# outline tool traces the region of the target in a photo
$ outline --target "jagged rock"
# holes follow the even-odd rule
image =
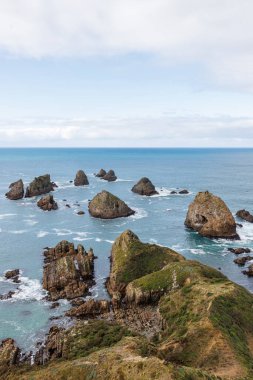
[[[117,177],[115,174],[116,173],[112,170],[109,170],[102,178],[102,179],[107,181],[110,182],[116,181]]]
[[[182,195],[185,194],[189,194],[189,191],[186,189],[182,189],[184,190],[181,190],[177,193]]]
[[[77,215],[84,215],[85,213],[85,212],[80,210],[80,211],[77,212]]]
[[[51,182],[50,175],[48,174],[46,174],[35,178],[29,185],[26,190],[25,197],[31,197],[40,195],[48,193],[51,191],[55,190],[54,189],[53,183]]]
[[[44,344],[40,344],[42,345],[36,353],[34,359],[35,364],[39,365],[43,365],[44,364],[50,360],[55,359],[62,357],[62,353],[64,341],[64,336],[65,330],[62,328],[56,326],[52,326],[50,329],[48,335],[47,333],[47,338]]]
[[[74,185],[76,186],[80,186],[89,185],[89,182],[87,177],[83,170],[79,170],[76,174],[75,180],[74,181]]]
[[[60,303],[58,302],[53,302],[50,307],[50,309],[54,309],[60,306]]]
[[[106,171],[104,169],[100,169],[100,170],[96,175],[96,177],[102,178],[103,177],[106,175]]]
[[[243,248],[239,247],[241,248],[228,248],[228,252],[229,251],[233,253],[239,255],[237,254],[249,253],[252,251],[248,248]]]
[[[134,214],[136,212],[127,206],[128,205],[117,197],[110,193],[106,191],[102,191],[102,192],[97,194],[89,203],[88,209],[90,213],[93,217],[105,219],[110,219],[122,217],[126,217]]]
[[[251,223],[253,223],[253,215],[250,214],[250,212],[244,209],[242,210],[237,211],[236,216]]]
[[[83,304],[84,302],[85,304],[85,300],[81,298],[77,298],[75,299],[74,299],[71,301],[70,302],[73,307],[79,306]]]
[[[159,246],[154,244],[142,243],[137,236],[131,230],[125,230],[115,241],[112,247],[111,260],[111,268],[109,280],[107,282],[107,288],[110,294],[113,298],[113,303],[114,307],[118,305],[123,297],[124,298],[127,285],[132,281],[148,274],[161,269],[166,265],[172,262],[176,262],[184,260],[183,256],[168,248]],[[129,292],[126,298],[127,302],[131,298]]]
[[[155,187],[151,181],[146,177],[144,177],[140,179],[137,184],[135,184],[131,190],[133,191],[131,192],[137,193],[141,195],[150,196],[157,194],[159,193],[155,190]]]
[[[10,291],[6,294],[0,295],[0,300],[4,300],[12,298],[12,296],[16,293],[14,291]]]
[[[54,196],[49,194],[45,196],[44,196],[37,202],[37,206],[43,210],[46,211],[56,210],[58,209],[58,205],[55,201],[53,197]]]
[[[247,269],[247,270],[242,271],[242,273],[250,277],[252,277],[253,275],[253,264],[251,264]]]
[[[82,303],[81,305],[74,307],[68,311],[66,312],[66,316],[70,317],[83,318],[100,316],[102,314],[109,313],[110,311],[110,302],[106,300],[100,300],[96,301],[96,300],[91,299],[87,301]]]
[[[193,202],[190,204],[186,218],[185,223],[186,226],[193,229],[199,233],[200,235],[212,238],[240,239],[236,231],[236,224],[234,218],[232,214],[222,199],[212,194],[207,191],[204,192],[199,192],[196,196]]]
[[[49,292],[49,299],[53,301],[63,298],[72,299],[82,296],[88,292],[89,287],[94,283],[93,279],[94,263],[94,254],[92,249],[88,252],[86,252],[83,246],[79,244],[75,250],[74,244],[64,240],[57,244],[55,248],[51,248],[44,252],[45,259],[44,260],[45,264],[43,274],[43,288]]]
[[[22,199],[24,195],[24,185],[22,179],[19,179],[19,180],[10,184],[9,188],[10,190],[5,194],[7,198],[11,200],[15,200]]]
[[[0,346],[0,374],[7,366],[7,368],[12,366],[18,364],[20,357],[20,351],[19,347],[17,347],[14,340],[10,338],[9,338],[2,340]]]
[[[19,280],[20,270],[18,269],[13,269],[15,270],[10,270],[6,272],[5,273],[5,277],[6,279],[10,279],[15,282],[19,282]]]
[[[253,260],[253,257],[249,256],[243,256],[245,257],[241,257],[234,260],[234,263],[238,264],[240,266],[244,266],[247,261]]]

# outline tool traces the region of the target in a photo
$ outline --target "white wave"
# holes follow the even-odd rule
[[[40,231],[37,233],[37,237],[40,238],[41,238],[50,234],[48,231]]]
[[[12,296],[11,300],[37,300],[37,301],[41,300],[46,296],[47,292],[43,289],[41,284],[39,280],[35,279],[30,279],[27,277],[20,277],[21,283],[18,288],[17,292]]]
[[[151,238],[148,240],[152,243],[157,243],[157,240],[152,238]]]
[[[112,244],[115,242],[112,240],[105,240],[105,242]]]
[[[38,221],[30,219],[24,219],[24,221],[27,225],[32,226],[38,223]]]
[[[97,242],[101,242],[103,240],[99,238],[96,238],[95,241]]]
[[[93,238],[86,238],[88,237],[84,238],[80,237],[76,237],[72,239],[75,241],[80,241],[93,240]]]
[[[242,222],[244,223],[240,223],[244,226],[243,227],[237,230],[239,235],[241,239],[241,243],[243,241],[253,241],[253,223],[246,222]]]
[[[134,219],[135,220],[144,218],[148,216],[148,214],[146,210],[140,208],[132,207],[132,208],[135,212],[135,214],[130,216],[130,218]]]
[[[177,196],[184,196],[194,194],[190,191],[187,193],[189,194],[179,194],[178,192],[184,189],[167,188],[163,187],[159,188],[156,187],[156,191],[159,193],[154,195],[153,194],[152,198],[159,197]],[[172,191],[176,191],[178,193],[174,194],[171,194]]]
[[[129,179],[125,179],[117,178],[115,182],[135,182],[133,180]]]
[[[18,214],[9,213],[5,213],[7,214],[0,214],[0,220],[2,220],[12,216],[16,216]]]
[[[15,234],[23,234],[29,231],[27,230],[12,230],[7,232],[10,232],[8,233]]]
[[[60,229],[54,228],[53,230],[56,234],[58,236],[62,236],[74,234],[72,233],[74,232],[68,229]]]
[[[205,255],[206,253],[203,249],[197,248],[193,249],[189,249],[190,252],[195,255]]]

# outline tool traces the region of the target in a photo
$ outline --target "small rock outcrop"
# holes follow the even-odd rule
[[[250,212],[244,209],[242,210],[237,211],[236,216],[242,219],[251,223],[253,223],[253,215],[251,214],[250,213]]]
[[[102,178],[102,179],[107,181],[110,182],[116,181],[117,177],[115,174],[116,173],[112,170],[109,170]]]
[[[249,261],[253,260],[253,257],[251,256],[243,256],[245,257],[240,257],[234,260],[234,263],[240,266],[244,266],[247,261]]]
[[[110,311],[110,302],[106,300],[99,300],[97,301],[93,299],[87,300],[89,301],[84,302],[80,305],[72,308],[68,311],[66,312],[66,316],[78,318],[83,318],[100,316],[102,314],[109,313]]]
[[[228,252],[229,251],[237,255],[240,254],[246,253],[250,253],[252,251],[248,248],[244,248],[240,247],[238,248],[228,248]]]
[[[104,169],[100,169],[100,171],[94,176],[101,178],[105,176],[106,175],[106,171]]]
[[[43,210],[46,211],[56,210],[58,209],[58,205],[56,201],[54,200],[53,195],[47,194],[49,195],[44,196],[37,202],[37,206]]]
[[[159,193],[155,190],[155,187],[151,181],[146,177],[143,177],[135,184],[131,190],[133,191],[131,192],[137,193],[141,195],[150,196],[157,194]]]
[[[20,270],[18,269],[13,269],[15,270],[10,270],[6,272],[5,273],[5,277],[6,279],[10,279],[14,282],[19,282],[19,280]]]
[[[3,373],[7,373],[8,368],[19,363],[20,355],[20,351],[19,347],[17,347],[14,340],[10,338],[9,338],[2,340],[0,346],[0,375],[3,375]],[[4,376],[0,378],[4,379]]]
[[[77,215],[84,215],[85,213],[85,212],[81,210],[77,212]]]
[[[247,270],[242,271],[242,273],[250,277],[253,277],[253,264],[251,264],[247,269]]]
[[[74,181],[74,185],[76,186],[80,186],[89,185],[89,182],[87,177],[83,170],[79,170],[76,174],[75,180]]]
[[[189,191],[186,189],[182,189],[184,190],[181,190],[177,193],[181,195],[189,194]]]
[[[55,248],[50,248],[44,252],[45,260],[44,258],[45,265],[43,269],[43,288],[49,292],[49,299],[53,301],[63,298],[71,299],[80,297],[86,294],[90,286],[94,283],[93,279],[94,263],[94,256],[92,248],[89,252],[86,252],[83,246],[79,244],[75,250],[74,244],[64,240],[57,244]]]
[[[7,198],[11,200],[15,200],[22,199],[24,196],[24,185],[22,179],[19,179],[19,180],[10,184],[9,188],[10,190],[5,194]]]
[[[97,194],[89,203],[88,209],[91,215],[96,218],[107,219],[112,219],[122,217],[127,217],[134,214],[136,212],[130,208],[126,203],[111,193],[106,191],[102,191],[102,192]]]
[[[196,196],[193,202],[189,206],[185,222],[186,226],[198,232],[200,235],[213,238],[240,239],[236,231],[236,224],[234,218],[232,214],[222,199],[218,197],[207,191],[204,192],[199,192]]]
[[[29,185],[26,190],[25,197],[31,197],[45,194],[50,192],[54,190],[54,186],[52,182],[51,183],[50,175],[48,174],[46,174],[35,178]]]

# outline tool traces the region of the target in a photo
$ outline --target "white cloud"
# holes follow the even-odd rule
[[[191,62],[204,65],[215,78],[223,85],[236,85],[253,89],[253,72],[252,68],[253,52],[253,25],[252,21],[253,5],[252,0],[104,0],[0,0],[0,48],[10,54],[35,58],[52,57],[85,57],[91,55],[106,55],[136,53],[148,53],[164,59],[170,64],[177,64]]]
[[[214,117],[209,117],[198,115],[187,115],[183,116],[171,115],[165,115],[161,117],[131,118],[111,118],[94,120],[80,119],[51,119],[43,120],[39,119],[17,120],[10,120],[0,121],[0,134],[1,136],[0,147],[14,146],[17,147],[35,147],[39,146],[58,147],[93,147],[97,146],[104,147],[176,147],[181,146],[190,147],[194,146],[205,147],[222,147],[226,146],[235,147],[248,147],[253,146],[253,118],[243,118],[219,115]]]

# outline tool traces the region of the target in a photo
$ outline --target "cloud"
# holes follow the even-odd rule
[[[251,63],[253,58],[253,25],[252,21],[253,5],[251,0],[168,0],[52,0],[2,0],[0,4],[0,48],[6,53],[17,56],[37,58],[52,57],[86,57],[91,55],[108,56],[117,54],[146,53],[159,58],[171,65],[194,63],[203,65],[219,84],[253,89],[253,72]]]
[[[0,134],[1,136],[0,147],[36,147],[40,146],[51,147],[166,147],[177,147],[181,146],[188,147],[248,147],[253,146],[253,118],[233,117],[225,115],[218,115],[214,117],[208,117],[200,115],[187,115],[183,116],[171,115],[164,115],[160,117],[118,118],[112,118],[92,120],[84,119],[50,119],[4,120],[0,121]]]

